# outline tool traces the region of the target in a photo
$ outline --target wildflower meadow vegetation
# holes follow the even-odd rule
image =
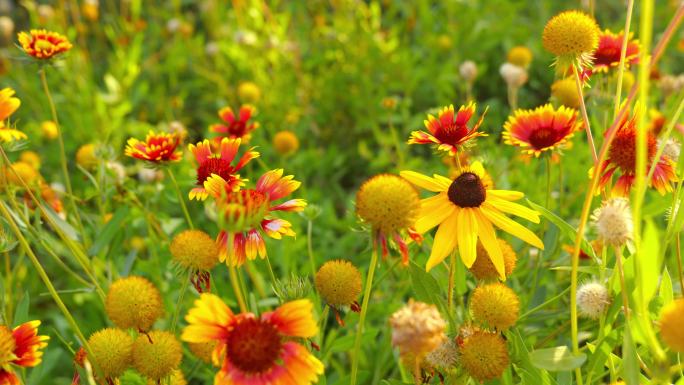
[[[522,384],[527,385],[684,384],[684,274],[681,235],[684,225],[681,148],[684,132],[684,3],[680,0],[606,0],[284,1],[0,0],[0,385],[277,385]]]

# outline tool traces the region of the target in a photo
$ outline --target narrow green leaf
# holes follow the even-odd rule
[[[662,258],[660,254],[660,242],[657,229],[652,221],[648,221],[645,227],[641,249],[636,257],[639,270],[637,288],[640,294],[636,296],[639,301],[642,301],[643,308],[646,308],[648,304],[655,294],[659,281],[659,276],[662,265]]]
[[[626,322],[626,326],[624,330],[623,339],[623,351],[622,376],[627,385],[639,385],[639,365],[637,355],[636,346],[632,338],[630,328],[628,322]]]
[[[532,208],[538,212],[545,218],[555,225],[561,232],[570,242],[574,242],[577,233],[574,227],[558,216],[552,212],[541,206],[527,199],[527,202]],[[582,242],[581,246],[583,250],[596,259],[596,256],[593,249],[586,240],[585,238],[582,238]]]
[[[114,237],[122,228],[124,222],[128,216],[130,209],[128,206],[121,206],[115,213],[99,233],[88,252],[89,256],[95,256],[99,254],[102,249],[109,245]]]

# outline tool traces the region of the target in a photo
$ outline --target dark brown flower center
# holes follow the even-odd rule
[[[449,122],[451,123],[443,124],[435,133],[435,137],[444,143],[455,145],[460,143],[464,137],[468,134],[468,127],[465,125],[460,125],[455,122]]]
[[[202,185],[212,174],[216,174],[228,182],[231,177],[234,170],[229,161],[219,158],[209,158],[202,162],[199,166],[197,170],[197,185]]]
[[[613,141],[609,150],[609,157],[611,162],[615,164],[624,172],[634,172],[636,167],[636,134],[635,130],[627,129],[623,129],[618,131]],[[656,139],[652,133],[647,133],[647,160],[651,160],[655,154],[657,147]]]
[[[471,172],[464,172],[453,181],[448,190],[448,196],[449,200],[458,206],[465,208],[478,207],[486,200],[486,190],[480,178],[475,174]]]
[[[278,360],[281,352],[282,344],[281,337],[275,327],[269,322],[253,318],[248,318],[239,322],[230,333],[226,342],[227,344],[226,357],[235,367],[243,372],[250,374],[256,374],[264,372],[273,366]]]
[[[541,127],[531,132],[529,139],[530,143],[534,149],[539,150],[550,147],[554,145],[560,140],[560,136],[562,133],[557,131],[550,127]]]

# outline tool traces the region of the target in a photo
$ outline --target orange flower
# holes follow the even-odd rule
[[[577,112],[573,109],[562,106],[556,111],[550,103],[532,110],[517,109],[504,125],[503,137],[506,144],[521,147],[523,152],[537,157],[545,151],[549,151],[560,148],[567,142],[582,125],[577,119]]]
[[[147,135],[144,142],[140,141],[135,138],[129,138],[125,151],[125,155],[138,159],[154,163],[174,162],[180,160],[182,155],[181,151],[176,151],[180,143],[180,138],[177,134],[161,133],[157,133],[150,131]]]
[[[608,72],[608,70],[619,65],[624,36],[624,32],[616,34],[607,29],[599,34],[599,41],[597,49],[593,53],[594,58],[592,72]],[[630,34],[627,45],[627,49],[625,59],[625,64],[627,68],[632,64],[637,64],[640,51],[639,41],[631,39],[631,34]]]
[[[250,105],[241,106],[237,117],[231,107],[225,107],[218,111],[218,115],[226,124],[214,124],[210,126],[210,131],[222,135],[216,140],[220,140],[221,137],[236,138],[241,138],[246,141],[251,137],[250,133],[259,127],[259,123],[249,121],[256,112],[256,108]]]
[[[217,239],[220,249],[219,260],[233,266],[241,266],[247,259],[254,260],[258,254],[263,259],[267,254],[264,239],[264,235],[280,240],[283,236],[296,236],[289,221],[273,217],[271,213],[277,211],[302,211],[306,205],[306,201],[302,199],[292,199],[276,205],[272,205],[274,201],[284,198],[299,188],[302,182],[294,181],[292,175],[283,177],[283,169],[278,169],[267,172],[257,181],[255,189],[247,189],[233,192],[231,187],[221,176],[214,174],[205,181],[204,186],[208,193],[216,199],[219,221],[222,228]]]
[[[188,325],[183,331],[181,339],[191,343],[217,342],[213,354],[214,363],[222,366],[214,381],[214,385],[266,385],[270,384],[305,385],[314,383],[323,372],[323,364],[302,345],[294,340],[298,338],[311,338],[319,332],[312,313],[313,305],[310,300],[304,299],[288,302],[280,306],[274,311],[264,313],[259,317],[251,313],[234,314],[228,306],[216,295],[204,293],[195,301],[195,305],[188,313],[186,318]]]
[[[39,336],[37,329],[41,322],[37,320],[22,324],[12,330],[3,325],[0,325],[0,385],[20,385],[19,379],[13,371],[13,366],[28,367],[35,367],[41,362],[43,353],[42,349],[47,346],[48,336]]]
[[[466,106],[461,106],[456,114],[453,105],[445,107],[440,111],[437,118],[428,114],[428,120],[423,121],[429,132],[421,131],[413,131],[408,141],[408,144],[436,144],[438,150],[447,151],[451,155],[455,155],[459,150],[463,146],[469,141],[479,136],[486,136],[487,134],[477,131],[483,120],[486,114],[486,110],[472,127],[468,127],[468,123],[475,112],[476,106],[472,101]]]
[[[245,166],[251,160],[258,157],[259,153],[251,149],[244,153],[236,165],[234,167],[232,163],[236,156],[241,142],[240,138],[224,138],[220,141],[218,154],[213,154],[209,140],[205,140],[194,145],[190,144],[189,149],[195,157],[198,163],[197,172],[197,185],[200,186],[192,189],[189,194],[190,199],[204,200],[209,196],[204,186],[205,181],[211,176],[215,174],[221,177],[228,185],[228,189],[234,192],[239,190],[244,183],[237,172]]]
[[[30,32],[20,32],[18,35],[18,39],[24,52],[33,57],[39,59],[50,59],[55,56],[71,49],[72,45],[66,37],[58,33],[49,31],[42,29],[44,30],[30,30]]]
[[[638,112],[630,118],[626,115],[622,120],[608,152],[608,158],[600,167],[601,178],[599,182],[600,190],[604,189],[618,169],[621,174],[612,190],[616,194],[620,196],[627,196],[634,182],[636,167],[636,131]],[[678,180],[676,174],[674,162],[664,154],[657,161],[652,179],[649,182],[649,186],[654,188],[662,195],[672,190],[672,183]],[[650,168],[657,149],[657,142],[653,132],[648,131],[647,136],[647,173]]]
[[[6,126],[5,121],[7,119],[18,109],[21,104],[20,99],[14,97],[15,92],[12,88],[6,87],[0,91],[0,142],[10,142],[16,140],[27,138],[26,134],[17,130]]]

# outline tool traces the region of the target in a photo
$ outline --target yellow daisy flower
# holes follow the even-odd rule
[[[534,223],[539,223],[539,214],[534,210],[512,202],[523,197],[523,193],[515,191],[495,190],[486,185],[482,181],[486,174],[481,162],[476,162],[463,169],[453,180],[439,175],[431,177],[411,171],[401,171],[401,176],[419,187],[439,194],[422,200],[419,218],[415,225],[417,233],[424,233],[439,225],[434,238],[433,247],[425,269],[428,271],[441,262],[457,247],[462,260],[466,267],[471,268],[477,256],[477,242],[479,238],[501,278],[505,280],[505,261],[493,226],[495,226],[540,249],[544,248],[543,242],[530,230],[507,217],[504,213],[511,214],[528,220]]]

